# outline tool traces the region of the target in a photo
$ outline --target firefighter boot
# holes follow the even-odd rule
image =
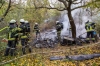
[[[10,48],[6,48],[4,55],[4,56],[8,56],[9,54],[9,52]]]
[[[13,56],[16,54],[13,52],[15,52],[15,48],[11,48],[10,55]]]
[[[26,54],[25,49],[25,47],[23,47],[22,50],[23,54]]]
[[[29,51],[31,54],[32,50],[31,47],[29,47]]]

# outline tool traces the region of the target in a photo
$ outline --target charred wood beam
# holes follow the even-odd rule
[[[9,0],[9,3],[7,8],[5,12],[2,17],[1,16],[0,22],[3,21],[3,20],[8,13],[10,9],[11,5],[11,0]]]

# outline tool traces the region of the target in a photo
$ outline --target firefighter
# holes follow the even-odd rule
[[[30,24],[26,19],[25,23],[26,29],[26,35],[29,35],[30,33]]]
[[[90,43],[90,37],[94,43],[95,42],[94,33],[95,24],[94,24],[91,22],[87,21],[85,24],[85,28],[87,32],[87,39],[86,37],[87,43]]]
[[[20,23],[21,23],[19,27],[21,29],[20,33],[20,37],[21,41],[22,49],[23,54],[26,54],[25,48],[26,44],[27,36],[25,32],[26,32],[25,20],[24,19],[20,19]]]
[[[92,22],[91,25],[94,30],[93,35],[94,33],[95,42],[99,41],[98,40],[97,34],[95,30],[96,24],[95,22]]]
[[[58,42],[59,41],[62,39],[60,37],[61,31],[63,28],[63,24],[58,21],[56,21],[56,25],[57,35]]]
[[[29,52],[31,52],[31,46],[29,45],[30,37],[30,24],[26,19],[25,23],[26,29],[27,40],[26,38],[26,45],[28,46],[25,46],[29,48]]]
[[[17,35],[15,23],[15,20],[12,19],[9,24],[8,29],[7,27],[8,31],[7,36],[8,42],[4,55],[4,56],[8,56],[10,52],[10,54],[12,57],[15,53],[15,38]]]
[[[15,37],[15,49],[17,44],[18,46],[19,36],[18,35]],[[15,19],[14,22],[15,20],[15,24],[17,31],[16,29],[17,34],[19,33],[17,21]]]
[[[40,31],[38,23],[35,23],[34,28],[35,33],[36,31],[36,40],[38,38],[38,34],[40,37]]]
[[[94,30],[96,26],[96,23],[92,22],[91,25]]]

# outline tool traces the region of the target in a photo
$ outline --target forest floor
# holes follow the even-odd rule
[[[21,50],[20,45],[18,47],[16,51],[17,53],[17,55],[12,57],[10,56],[6,56],[8,57],[3,56],[4,52],[4,50],[0,51],[0,66],[100,66],[100,57],[88,60],[80,61],[70,61],[66,59],[60,60],[50,61],[49,57],[50,58],[52,56],[59,56],[72,55],[87,54],[100,53],[100,42],[97,43],[93,44],[95,43],[87,44],[83,44],[83,46],[76,46],[78,45],[70,46],[60,46],[60,44],[59,44],[54,48],[33,48],[33,49],[32,53],[28,53],[28,50],[26,55],[22,55],[22,54]]]

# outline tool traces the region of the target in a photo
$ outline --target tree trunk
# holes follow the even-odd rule
[[[70,1],[68,6],[70,7],[67,8],[69,21],[71,26],[72,32],[72,36],[75,40],[76,36],[76,27],[71,13],[71,3]]]
[[[75,38],[76,38],[76,27],[72,16],[71,12],[68,11],[68,16],[71,27],[72,31],[72,37]]]

